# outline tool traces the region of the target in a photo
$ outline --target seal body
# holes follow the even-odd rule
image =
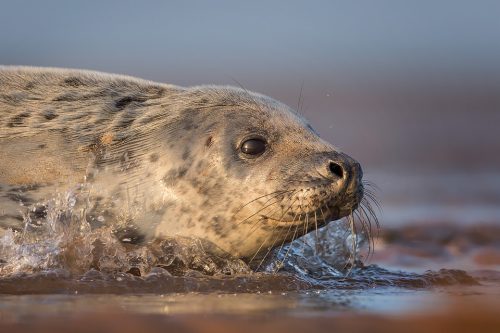
[[[56,196],[72,191],[78,194],[76,206],[93,227],[112,226],[123,241],[132,242],[161,237],[180,236],[201,238],[238,257],[250,258],[298,237],[328,222],[351,214],[363,197],[362,172],[358,163],[319,137],[302,116],[287,106],[268,97],[239,88],[224,86],[201,86],[186,88],[127,77],[87,71],[21,67],[0,67],[0,225],[4,228],[21,229],[25,223],[42,223],[47,217],[47,205]]]

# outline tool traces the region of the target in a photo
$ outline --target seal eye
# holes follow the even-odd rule
[[[243,142],[240,148],[241,152],[248,155],[257,156],[261,154],[265,151],[266,147],[266,143],[267,142],[262,139],[258,138],[252,138],[254,139],[250,139]]]

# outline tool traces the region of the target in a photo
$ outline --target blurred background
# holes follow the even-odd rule
[[[381,220],[384,226],[409,222],[500,223],[500,2],[496,1],[255,1],[78,1],[4,1],[0,3],[0,64],[82,68],[125,74],[185,86],[210,83],[235,85],[235,79],[248,89],[263,93],[296,108],[302,86],[303,113],[324,138],[359,160],[364,167],[366,177],[380,186],[379,195],[383,209]]]

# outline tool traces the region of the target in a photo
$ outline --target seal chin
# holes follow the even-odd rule
[[[261,215],[262,219],[269,222],[278,227],[285,227],[301,225],[305,223],[313,227],[321,227],[331,222],[351,215],[359,206],[363,197],[363,189],[360,185],[356,192],[350,195],[345,195],[339,200],[337,196],[331,198],[320,203],[319,207],[315,208],[309,206],[307,210],[300,206],[295,210],[282,213],[281,216],[271,215],[272,216]]]

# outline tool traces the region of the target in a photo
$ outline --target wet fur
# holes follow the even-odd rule
[[[209,239],[223,249],[237,256],[252,258],[337,218],[348,215],[358,206],[363,194],[360,165],[318,137],[302,117],[286,106],[265,96],[234,87],[204,86],[185,88],[122,76],[87,71],[18,67],[0,67],[0,226],[21,229],[25,220],[40,221],[44,219],[44,204],[58,193],[74,191],[83,199],[78,203],[94,227],[111,222],[118,231],[133,230],[139,239],[178,234]],[[271,144],[265,156],[256,160],[242,158],[237,152],[237,144],[248,134],[265,136]],[[324,175],[327,160],[339,159],[350,165],[348,187],[340,193]],[[121,237],[128,239],[133,236],[125,232]],[[272,221],[290,222],[283,226]]]

